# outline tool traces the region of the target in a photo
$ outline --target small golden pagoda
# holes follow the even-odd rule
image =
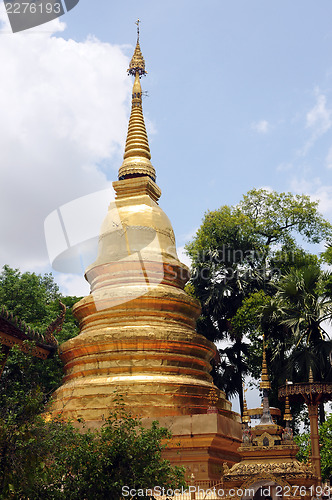
[[[292,418],[288,399],[286,399],[284,419],[286,423],[285,429],[273,422],[270,410],[268,395],[270,388],[266,359],[265,344],[263,339],[263,353],[262,374],[260,386],[262,393],[263,407],[260,423],[251,429],[250,424],[250,411],[245,407],[243,422],[243,434],[242,443],[238,451],[242,460],[231,468],[224,466],[224,474],[222,484],[225,498],[240,499],[261,499],[265,498],[280,499],[290,497],[295,500],[315,496],[315,488],[317,484],[317,478],[311,464],[300,463],[295,457],[298,451],[298,447],[293,440],[293,434],[290,425]]]
[[[212,382],[210,362],[216,353],[215,345],[195,331],[196,321],[200,313],[200,304],[183,290],[189,278],[189,269],[179,261],[176,250],[174,233],[170,221],[157,203],[162,193],[156,183],[156,173],[151,161],[151,155],[143,116],[141,78],[146,75],[145,62],[141,52],[138,27],[137,44],[127,72],[134,77],[131,112],[123,162],[119,170],[118,181],[113,183],[117,198],[111,204],[101,228],[97,260],[86,271],[85,276],[91,286],[91,294],[75,304],[74,313],[80,323],[80,334],[61,345],[61,353],[65,373],[63,384],[55,393],[52,414],[61,412],[64,418],[83,418],[89,427],[99,426],[114,407],[115,390],[120,394],[132,412],[143,417],[157,419],[169,426],[174,434],[184,439],[182,451],[187,448],[192,455],[195,447],[200,449],[200,456],[188,459],[191,464],[195,460],[202,463],[202,455],[208,461],[211,453],[216,457],[212,460],[217,466],[214,473],[217,478],[224,460],[234,463],[238,458],[236,451],[241,435],[239,416],[231,411],[231,404]],[[202,476],[208,477],[211,466],[206,463],[201,472]],[[206,414],[212,403],[216,409],[215,413]],[[203,416],[208,419],[208,425],[197,417]],[[193,436],[199,434],[201,438],[193,443]],[[211,404],[211,390],[215,396]]]

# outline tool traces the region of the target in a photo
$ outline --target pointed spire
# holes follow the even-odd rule
[[[310,384],[314,383],[314,381],[312,368],[310,365],[309,374],[309,378],[308,380]]]
[[[243,385],[243,391],[244,395],[243,400],[243,408],[242,423],[247,424],[250,422],[250,419],[248,411],[246,399],[245,394],[247,390],[245,387],[244,382]]]
[[[262,400],[263,408],[263,413],[260,422],[261,425],[273,425],[273,422],[270,411],[268,393],[271,387],[268,374],[266,356],[265,335],[263,333],[263,352],[262,373],[260,387],[263,393],[263,402]]]
[[[286,421],[287,422],[292,421],[293,418],[291,413],[290,410],[289,397],[287,394],[285,404],[284,421]]]
[[[267,368],[266,355],[265,336],[263,333],[263,353],[262,372],[260,387],[262,389],[269,389],[271,388],[271,384],[270,384],[268,372]]]
[[[135,76],[132,94],[132,105],[129,123],[123,163],[119,170],[119,180],[121,180],[132,177],[149,176],[154,182],[156,178],[155,170],[150,161],[151,157],[147,134],[142,109],[142,91],[140,81],[141,75],[146,75],[145,62],[140,48],[139,39],[139,19],[137,22],[137,41],[135,50],[128,69],[128,74]]]
[[[134,53],[129,66],[128,73],[129,74],[135,76],[138,72],[140,77],[147,74],[146,70],[145,69],[145,62],[140,48],[139,39],[139,26],[140,20],[138,19],[135,24],[137,25],[137,41]]]

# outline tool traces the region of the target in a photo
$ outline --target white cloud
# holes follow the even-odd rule
[[[302,194],[303,193],[309,195],[311,199],[319,202],[319,209],[322,214],[328,219],[332,219],[332,185],[327,185],[323,184],[319,177],[313,179],[309,182],[304,179],[293,179],[291,183],[291,189],[296,193]]]
[[[322,94],[317,89],[316,94],[316,105],[307,113],[306,118],[306,128],[314,128],[319,135],[325,133],[331,126],[331,110],[328,110],[326,106],[326,96]]]
[[[186,254],[184,246],[180,246],[182,247],[177,247],[177,252],[179,260],[183,263],[188,267],[190,268],[191,266],[191,261],[190,257]]]
[[[157,128],[155,122],[151,120],[148,116],[145,115],[144,118],[145,123],[148,136],[150,139],[153,135],[157,134]]]
[[[326,164],[327,168],[331,169],[332,167],[332,147],[331,147],[328,152],[326,159]]]
[[[311,130],[311,135],[304,147],[300,153],[303,157],[307,154],[309,150],[321,136],[322,136],[331,128],[332,124],[332,110],[327,107],[327,100],[325,95],[321,93],[319,89],[315,89],[316,99],[316,103],[314,107],[307,113],[306,118],[306,128]]]
[[[261,134],[265,134],[269,132],[270,128],[270,124],[265,120],[261,120],[257,122],[252,122],[251,127],[251,129]]]
[[[279,172],[284,172],[292,170],[294,167],[294,165],[290,162],[283,162],[278,165],[277,164],[276,170]]]
[[[319,201],[319,207],[321,212],[325,215],[331,219],[332,217],[332,185],[327,186],[325,185],[321,185],[314,191],[309,195],[315,200]]]
[[[257,189],[262,189],[267,191],[267,192],[271,193],[273,192],[273,188],[271,186],[265,185],[265,186],[263,185],[261,186]]]
[[[90,38],[81,43],[51,34],[64,30],[65,25],[58,20],[26,32],[12,34],[9,30],[3,3],[0,7],[0,18],[5,24],[1,32],[0,58],[1,62],[0,106],[0,183],[2,190],[0,201],[0,268],[4,263],[25,270],[40,269],[49,265],[44,236],[44,219],[60,206],[87,194],[110,187],[105,171],[120,166],[122,150],[127,128],[130,93],[132,83],[126,74],[128,60],[121,47],[103,43],[95,38]],[[115,168],[114,173],[110,172],[110,177],[116,178]]]
[[[80,276],[72,274],[60,274],[55,273],[55,279],[59,286],[61,293],[66,296],[69,295],[80,297],[89,295],[90,291],[90,287],[89,283],[85,280],[84,276]]]

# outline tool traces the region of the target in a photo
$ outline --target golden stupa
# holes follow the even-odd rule
[[[216,353],[215,345],[195,331],[196,321],[200,313],[200,304],[183,290],[189,278],[189,269],[179,261],[176,250],[174,233],[170,221],[158,204],[161,192],[155,181],[156,176],[151,157],[142,109],[142,92],[140,79],[146,72],[138,36],[135,50],[128,72],[135,77],[132,94],[132,105],[123,162],[119,170],[119,180],[113,183],[117,198],[111,203],[101,228],[97,260],[86,271],[85,276],[91,286],[91,294],[75,304],[74,313],[80,323],[80,334],[61,345],[61,353],[65,373],[63,384],[55,393],[52,414],[61,412],[64,418],[83,418],[89,427],[99,426],[114,407],[115,390],[120,394],[132,412],[143,417],[160,418],[202,414],[214,419],[217,415],[206,415],[210,405],[211,389],[217,394],[216,408],[218,413],[234,426],[227,431],[231,436],[234,456],[230,453],[230,464],[237,460],[235,435],[240,438],[238,416],[231,411],[231,404],[212,382],[210,362]]]

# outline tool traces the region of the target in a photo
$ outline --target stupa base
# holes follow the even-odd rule
[[[229,416],[214,413],[166,417],[158,418],[160,426],[168,428],[172,432],[172,437],[163,455],[167,459],[174,465],[185,466],[187,484],[194,480],[196,484],[207,484],[221,480],[223,465],[225,461],[230,467],[241,459],[237,450],[241,444],[242,430],[239,415],[231,411]],[[154,418],[144,418],[142,422],[145,427],[150,426]]]

